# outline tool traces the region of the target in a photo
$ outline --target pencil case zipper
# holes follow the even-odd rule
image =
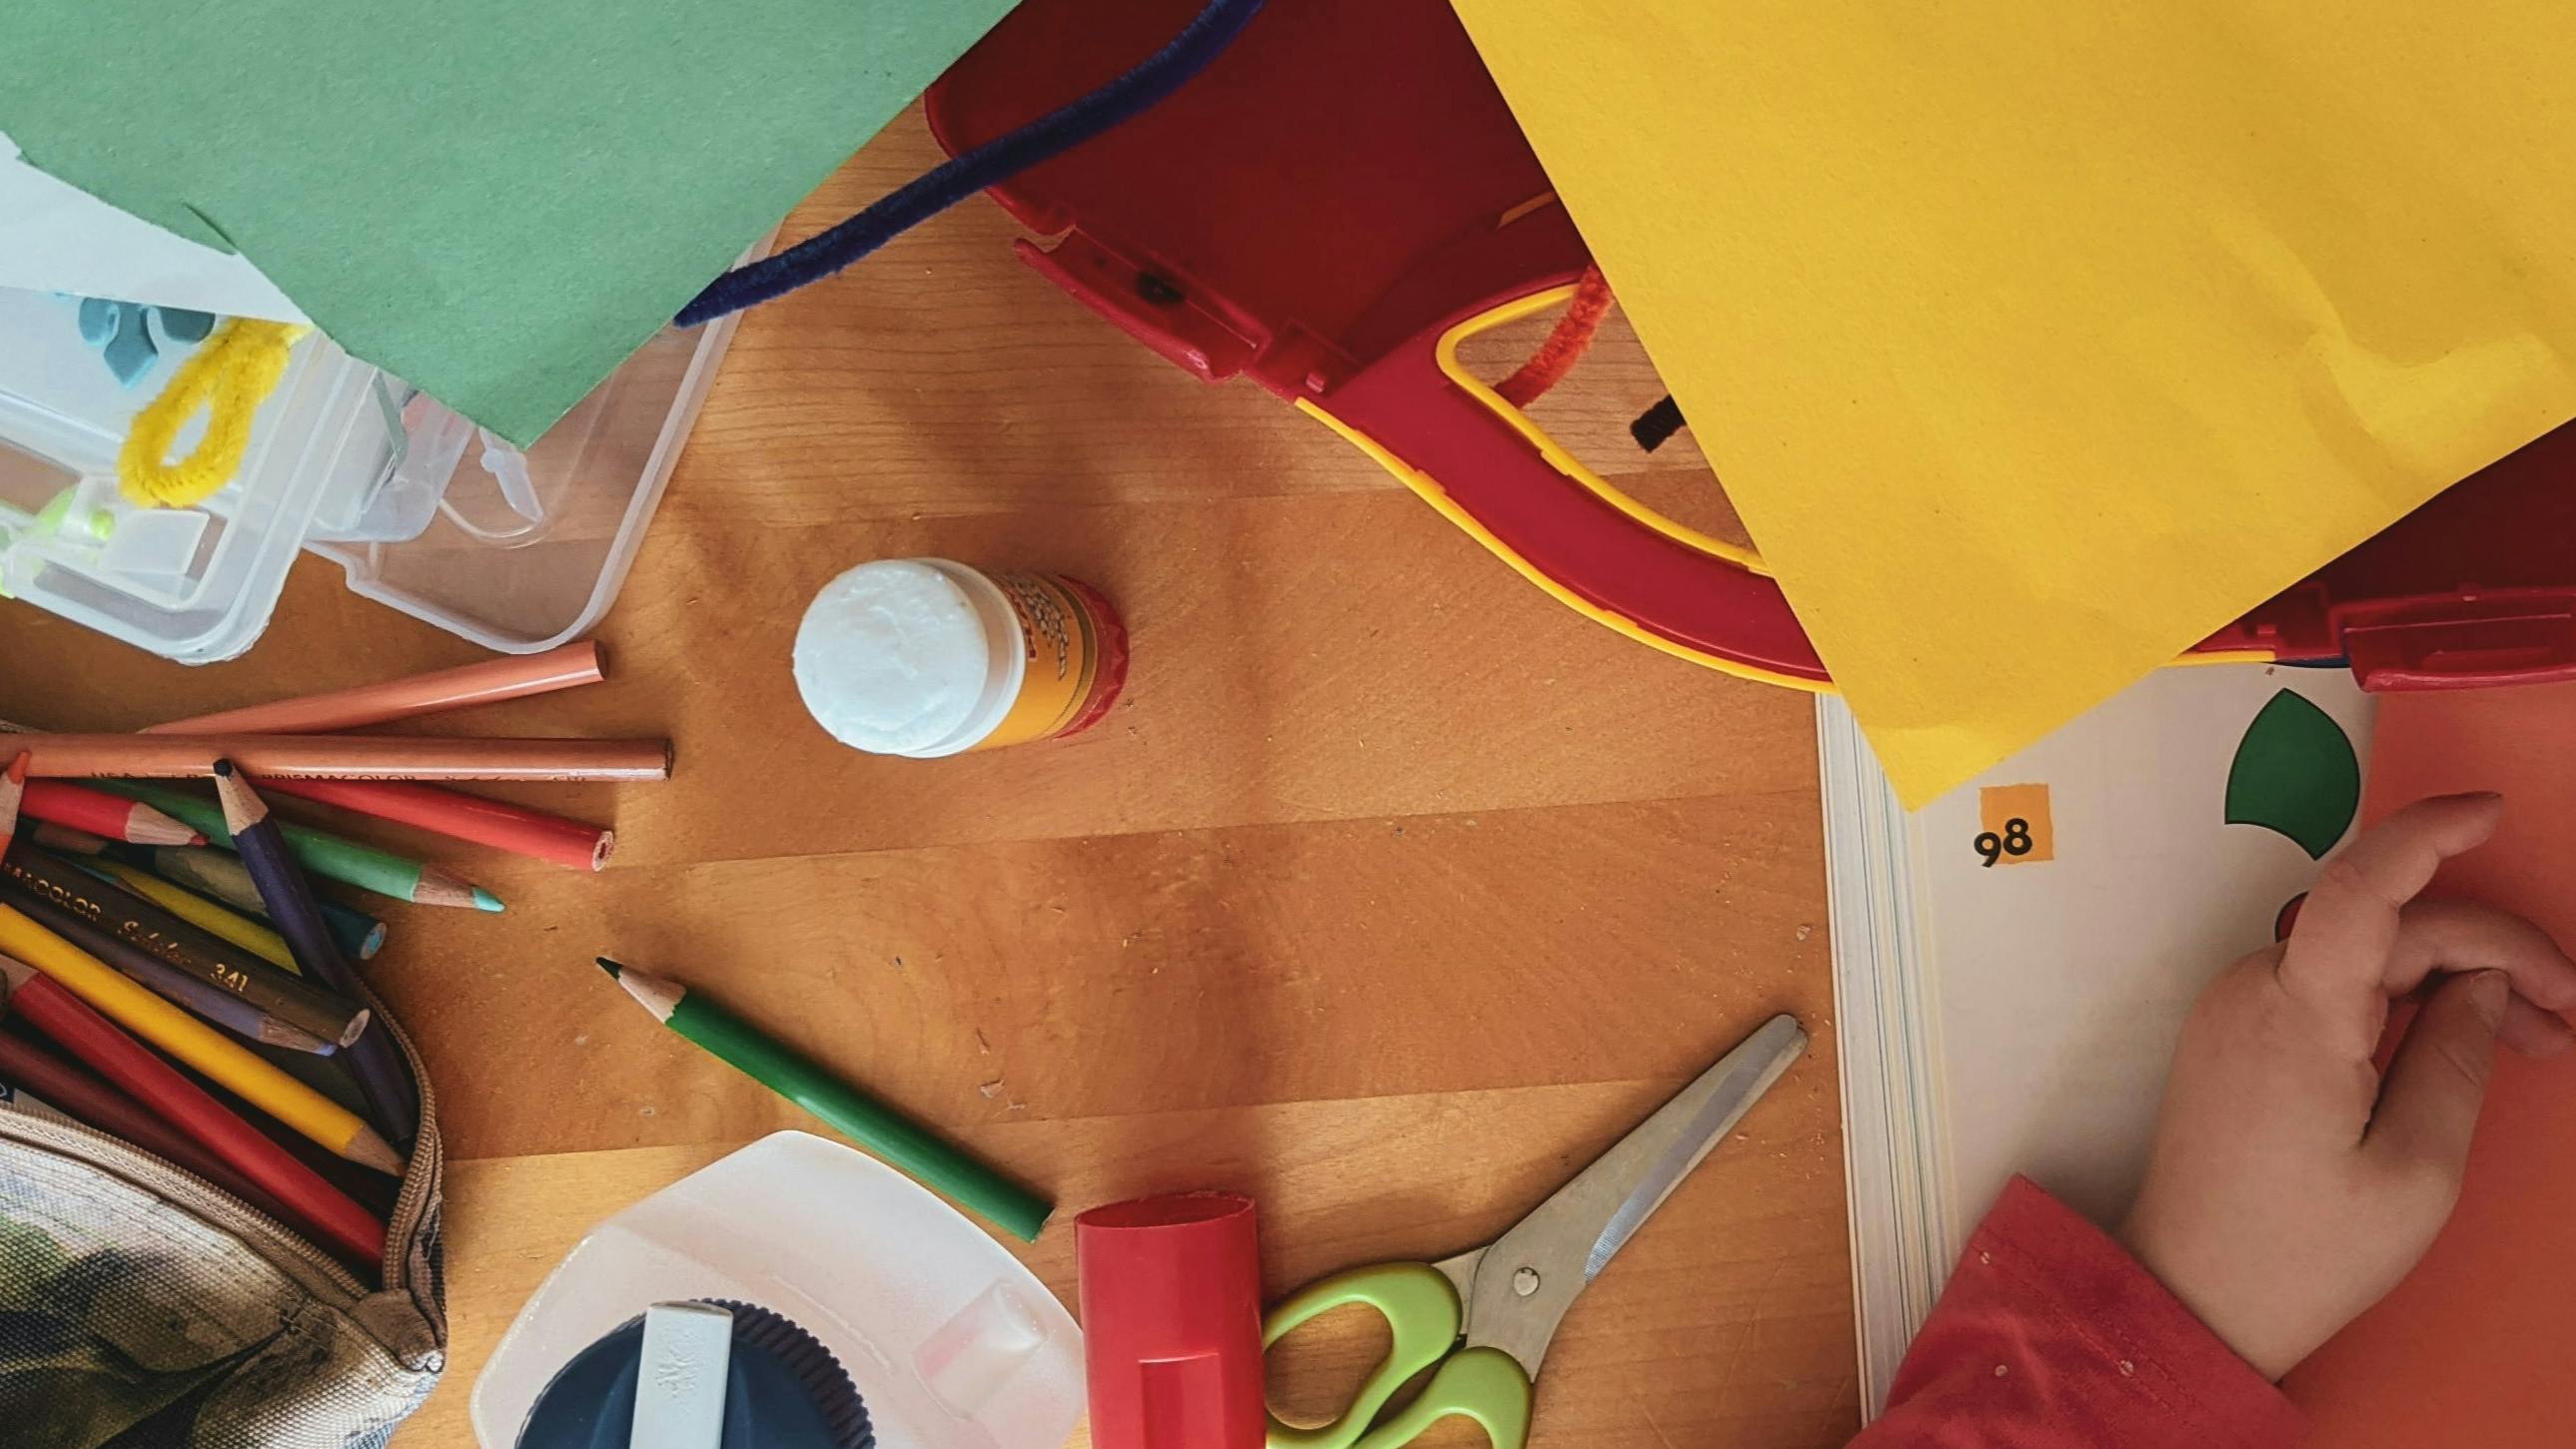
[[[339,1262],[288,1225],[191,1172],[108,1133],[57,1115],[0,1111],[0,1136],[46,1150],[123,1180],[150,1195],[183,1208],[237,1236],[255,1237],[263,1258],[293,1268],[302,1286],[346,1310],[374,1292]],[[413,1044],[363,981],[360,990],[374,1013],[373,1025],[389,1032],[411,1073],[420,1099],[420,1124],[387,1225],[379,1265],[384,1291],[401,1291],[419,1306],[419,1295],[405,1271],[409,1248],[442,1163],[433,1092]],[[423,1313],[433,1324],[442,1320],[432,1305]]]

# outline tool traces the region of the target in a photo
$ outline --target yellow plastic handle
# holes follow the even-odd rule
[[[1460,1339],[1462,1316],[1456,1291],[1446,1277],[1425,1263],[1395,1263],[1351,1270],[1322,1279],[1281,1302],[1264,1318],[1264,1350],[1308,1321],[1340,1307],[1364,1303],[1387,1321],[1392,1339],[1388,1354],[1365,1379],[1344,1411],[1329,1423],[1311,1427],[1290,1426],[1271,1414],[1267,1439],[1269,1449],[1349,1449],[1368,1435],[1385,1404],[1406,1383],[1450,1353]]]

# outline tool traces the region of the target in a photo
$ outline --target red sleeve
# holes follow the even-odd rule
[[[2109,1237],[2026,1180],[2016,1177],[1968,1243],[1946,1289],[1897,1372],[1886,1413],[1854,1440],[1853,1449],[2272,1449],[2297,1443],[2305,1430],[2301,1415],[2276,1388],[2236,1355]]]

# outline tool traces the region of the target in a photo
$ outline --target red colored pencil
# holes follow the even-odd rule
[[[6,1031],[0,1031],[0,1081],[29,1093],[60,1112],[190,1172],[275,1218],[295,1221],[275,1198],[110,1084],[42,1046]]]
[[[0,975],[8,979],[8,1009],[127,1093],[197,1140],[292,1210],[294,1218],[364,1262],[382,1260],[385,1224],[312,1171],[50,977],[13,960],[0,957]]]
[[[149,805],[62,781],[38,780],[27,783],[21,807],[27,817],[84,831],[102,838],[150,846],[205,844],[205,837],[174,818]]]
[[[406,782],[305,779],[264,779],[261,786],[269,792],[302,798],[575,869],[593,871],[603,867],[614,847],[613,831],[551,813],[432,786]]]

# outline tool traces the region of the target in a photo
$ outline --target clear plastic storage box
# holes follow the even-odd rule
[[[200,508],[137,508],[118,497],[115,459],[131,422],[194,347],[156,332],[160,359],[130,386],[121,384],[78,328],[76,298],[0,288],[0,591],[170,659],[207,664],[244,653],[264,631],[299,548],[338,563],[354,591],[500,652],[537,652],[588,632],[615,599],[733,331],[734,317],[688,331],[666,328],[525,453],[493,439],[441,404],[313,333],[297,344],[285,377],[256,414],[249,451],[233,481]],[[178,439],[183,452],[203,430],[201,416]]]

